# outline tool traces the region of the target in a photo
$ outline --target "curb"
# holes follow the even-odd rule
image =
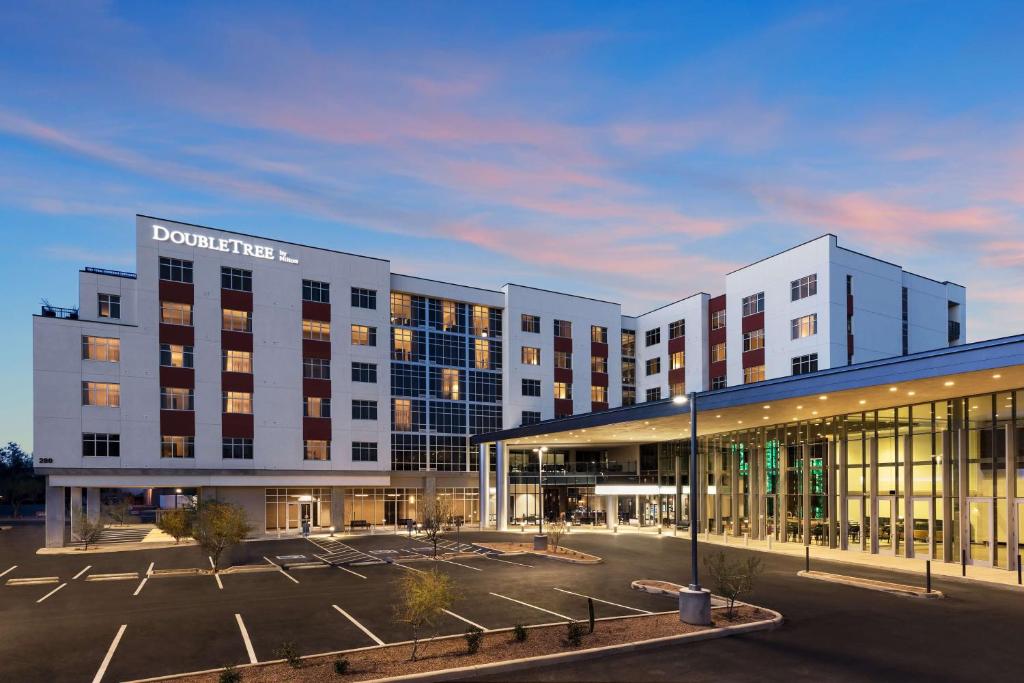
[[[929,593],[919,587],[837,574],[812,570],[812,571],[801,570],[796,573],[799,577],[834,583],[886,593],[902,597],[907,597],[923,599],[940,599],[945,597],[941,591],[934,590]]]
[[[570,550],[595,559],[579,559],[567,557],[536,551],[526,548],[520,550],[506,551],[492,546],[485,543],[476,543],[481,547],[497,552],[502,556],[529,555],[546,558],[558,561],[581,565],[593,565],[600,564],[604,562],[602,558],[579,551],[568,549],[563,546],[558,546],[564,549]]]

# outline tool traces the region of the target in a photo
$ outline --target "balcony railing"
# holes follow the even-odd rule
[[[84,268],[85,272],[116,277],[130,279],[137,279],[137,274],[131,272],[107,269],[88,266]]]
[[[949,320],[948,323],[948,342],[951,343],[960,339],[961,331],[961,325],[959,321]]]
[[[79,316],[79,312],[77,308],[69,308],[53,306],[48,304],[43,304],[41,307],[41,315],[44,317],[77,320]]]

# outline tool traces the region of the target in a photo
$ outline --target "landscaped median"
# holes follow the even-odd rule
[[[467,636],[458,634],[420,642],[418,660],[410,661],[412,643],[406,642],[302,657],[292,665],[283,660],[240,666],[235,669],[244,683],[298,682],[331,680],[344,681],[449,681],[510,672],[534,667],[600,657],[672,644],[697,641],[775,628],[782,622],[782,616],[774,611],[750,605],[738,605],[731,620],[723,611],[714,611],[712,626],[693,626],[680,622],[678,611],[596,619],[594,633],[587,633],[587,622],[571,622],[583,632],[578,647],[568,643],[570,624],[558,623],[525,627],[525,640],[516,640],[514,627],[483,632],[476,653],[468,653]],[[144,681],[178,681],[182,683],[217,683],[225,671],[220,669],[149,679]]]
[[[549,545],[546,550],[536,550],[532,544],[523,542],[477,542],[476,545],[508,555],[523,554],[532,554],[558,560],[579,564],[597,564],[603,562],[602,558],[579,551],[560,546]]]

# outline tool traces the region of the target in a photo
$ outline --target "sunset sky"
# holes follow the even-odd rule
[[[0,440],[31,446],[31,317],[43,297],[56,305],[76,305],[78,267],[89,265],[134,270],[134,216],[137,212],[387,258],[395,271],[493,288],[511,281],[617,301],[632,315],[700,290],[718,293],[729,270],[826,232],[836,233],[841,244],[968,287],[968,336],[972,341],[1024,331],[1024,6],[1014,2],[702,3],[469,3],[138,3],[62,2],[4,3],[0,10],[0,272],[3,355],[0,360]]]

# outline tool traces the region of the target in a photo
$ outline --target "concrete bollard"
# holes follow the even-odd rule
[[[745,546],[749,547],[750,540],[749,533],[744,533],[744,540]]]

